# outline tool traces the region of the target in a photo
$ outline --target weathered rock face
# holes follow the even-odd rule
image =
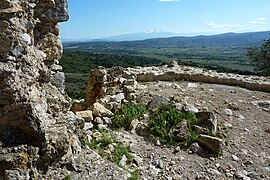
[[[7,170],[18,168],[20,160],[13,158],[19,153],[24,153],[28,156],[28,148],[13,148],[24,146],[36,148],[34,155],[43,158],[32,158],[30,163],[26,163],[23,169],[27,169],[32,164],[38,164],[37,168],[44,168],[55,160],[60,158],[67,152],[70,142],[69,133],[70,131],[66,125],[70,122],[80,124],[83,120],[77,117],[71,112],[66,113],[70,107],[69,99],[64,92],[64,77],[58,62],[62,54],[62,45],[59,36],[59,27],[57,23],[68,19],[67,8],[67,0],[45,0],[41,1],[35,0],[1,0],[0,3],[0,101],[0,180]]]

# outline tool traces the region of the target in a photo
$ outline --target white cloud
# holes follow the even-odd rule
[[[205,22],[207,26],[206,28],[201,29],[201,31],[212,33],[219,33],[232,32],[239,31],[243,26],[239,24],[218,24],[214,22]]]
[[[206,23],[209,27],[216,28],[221,28],[236,27],[241,27],[241,25],[237,24],[217,24],[213,22],[206,22]]]
[[[178,0],[159,0],[159,2],[176,2],[180,0]]]
[[[269,19],[261,17],[259,18],[257,18],[253,21],[248,22],[251,24],[266,24],[265,20],[266,21]]]
[[[256,21],[266,21],[267,19],[268,18],[264,18],[260,17],[262,18],[256,18]]]
[[[253,24],[267,24],[265,22],[261,21],[251,21],[248,23]]]

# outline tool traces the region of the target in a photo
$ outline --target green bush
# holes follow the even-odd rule
[[[140,175],[140,171],[138,170],[136,170],[131,173],[131,177],[127,179],[130,180],[138,180]]]
[[[123,104],[120,109],[116,112],[115,116],[112,120],[112,126],[117,129],[124,127],[124,128],[128,128],[132,120],[133,120],[142,116],[147,110],[145,105],[141,104],[127,103],[128,104]]]
[[[86,90],[85,90],[87,82],[87,79],[88,75],[86,74],[67,73],[65,73],[65,74],[65,90],[69,96],[70,97],[73,99],[84,99],[86,95]]]
[[[187,138],[185,143],[184,141],[183,143],[191,144],[189,143],[192,142],[196,141],[197,135],[192,129],[192,125],[196,124],[197,120],[195,114],[190,112],[181,112],[174,108],[169,105],[163,105],[155,112],[150,116],[149,126],[150,128],[150,133],[155,136],[158,137],[162,144],[174,145],[178,143],[174,141],[173,137],[171,137],[170,132],[173,128],[175,128],[178,123],[184,120],[188,121],[189,132],[188,140]]]
[[[109,135],[107,132],[103,131],[101,133],[101,139],[98,140],[96,139],[94,137],[88,145],[91,149],[102,148],[104,148],[110,144],[114,143],[115,142],[116,142],[115,138]]]
[[[90,141],[92,142],[87,145],[92,149],[96,149],[101,157],[105,157],[112,162],[116,164],[120,167],[121,167],[119,163],[123,156],[124,154],[127,158],[127,164],[131,164],[131,163],[133,159],[132,155],[130,153],[130,149],[121,143],[117,142],[115,138],[116,137],[111,136],[106,132],[101,132],[101,138],[98,139],[94,138]],[[114,143],[116,144],[111,154],[107,153],[105,150],[108,145]]]
[[[251,59],[255,66],[255,70],[260,74],[266,76],[270,76],[270,39],[267,40],[266,40],[258,47],[252,47],[248,48],[247,53],[248,57]]]
[[[119,163],[123,156],[124,154],[127,158],[127,164],[131,164],[133,159],[132,155],[130,153],[130,149],[122,144],[117,144],[114,148],[114,149],[109,159],[110,160],[115,163],[119,166],[121,167],[121,165]]]
[[[71,180],[71,175],[67,175],[62,179],[65,180]]]

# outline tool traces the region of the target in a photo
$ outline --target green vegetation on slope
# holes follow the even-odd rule
[[[141,41],[123,42],[97,42],[75,43],[70,43],[64,44],[65,50],[62,58],[60,62],[66,75],[66,90],[70,97],[79,99],[85,97],[85,91],[84,91],[88,73],[90,70],[99,66],[107,67],[118,66],[126,67],[158,65],[172,61],[176,61],[180,64],[205,68],[221,72],[243,74],[252,75],[256,74],[253,65],[248,56],[248,54],[255,63],[263,61],[256,61],[255,57],[262,58],[259,53],[255,48],[252,48],[253,55],[245,53],[250,45],[257,45],[261,43],[261,40],[267,38],[269,33],[267,32],[259,32],[257,33],[253,33],[235,34],[231,33],[213,36],[201,36],[188,38],[184,37],[167,38],[159,39],[153,39]],[[264,68],[268,61],[265,61],[266,63],[257,63],[261,68],[257,67],[258,72],[265,75],[262,71],[263,66]],[[266,70],[265,72],[270,72]]]
[[[120,167],[122,167],[121,166],[120,162],[124,154],[126,156],[127,160],[127,165],[129,165],[132,163],[133,157],[130,153],[130,149],[128,147],[117,141],[116,142],[116,138],[110,135],[106,132],[101,132],[101,137],[95,138],[92,139],[91,143],[88,144],[88,145],[91,149],[95,149],[98,151],[99,155],[106,158],[112,162],[116,164]],[[109,145],[113,145],[114,144],[113,150],[110,152],[107,150]]]
[[[128,103],[126,104],[122,104],[121,108],[116,112],[115,116],[112,120],[112,124],[114,128],[120,128],[125,127],[123,128],[128,128],[132,120],[133,120],[142,116],[147,110],[145,105],[141,104],[138,104]]]
[[[87,82],[87,77],[90,70],[96,68],[99,66],[107,67],[105,68],[116,66],[128,67],[141,66],[160,65],[161,61],[153,58],[136,56],[137,55],[130,55],[121,53],[111,54],[103,52],[103,53],[86,52],[80,51],[65,51],[61,60],[60,63],[65,73],[66,81],[66,91],[71,98],[76,99],[80,99],[85,97],[85,86]]]
[[[258,47],[250,47],[247,52],[247,53],[249,57],[253,62],[256,66],[255,70],[260,74],[266,76],[270,76],[270,39],[269,39],[265,41]]]
[[[61,64],[65,73],[78,73],[83,74],[87,73],[91,70],[89,69],[97,68],[98,66],[102,66],[107,68],[115,66],[128,67],[141,66],[160,65],[161,61],[153,58],[143,57],[133,55],[114,53],[116,54],[110,54],[105,52],[101,53],[89,52],[78,51],[74,52],[69,51],[65,51],[61,60]]]
[[[160,142],[166,144],[170,145],[174,145],[178,143],[174,140],[174,139],[170,133],[171,130],[176,127],[177,124],[183,121],[187,121],[189,130],[189,133],[184,141],[185,142],[179,142],[185,145],[189,145],[196,141],[197,136],[196,132],[191,129],[191,126],[196,124],[197,120],[195,114],[190,112],[181,112],[174,108],[169,105],[164,105],[161,107],[155,112],[150,117],[149,125],[150,129],[150,133],[159,138]]]
[[[254,74],[253,67],[248,59],[246,55],[246,47],[231,47],[223,48],[214,47],[210,48],[204,48],[194,49],[190,48],[184,49],[171,48],[157,49],[151,49],[109,50],[107,51],[95,50],[99,52],[90,52],[66,50],[60,62],[66,75],[66,90],[70,97],[76,99],[85,98],[85,87],[87,80],[87,76],[91,69],[96,68],[99,66],[107,67],[118,66],[126,67],[159,65],[163,63],[167,63],[173,60],[177,61],[180,64],[205,68],[219,71],[220,72],[231,72],[241,74]]]

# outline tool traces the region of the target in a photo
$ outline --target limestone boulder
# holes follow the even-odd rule
[[[169,99],[165,97],[159,96],[154,96],[152,99],[147,105],[148,110],[152,110],[151,111],[157,108],[161,107],[161,106],[169,103]]]
[[[39,4],[39,9],[38,14],[41,18],[42,21],[53,22],[61,22],[66,21],[69,19],[68,10],[68,4],[67,0],[56,0],[52,1],[48,1],[50,2],[45,1],[43,5],[43,3]],[[49,5],[48,4],[52,7],[49,8],[44,8]]]
[[[217,154],[221,152],[222,150],[223,144],[223,140],[219,138],[207,135],[201,135],[203,134],[199,135],[197,140],[200,145],[201,145],[212,152]]]
[[[139,123],[140,123],[138,119],[133,119],[135,120],[132,120],[129,126],[129,130],[132,132],[135,132],[136,129]]]
[[[138,83],[136,79],[128,79],[123,83],[126,85],[134,86],[138,85]]]
[[[133,86],[128,85],[124,85],[123,89],[125,93],[134,93],[135,91],[135,87]]]
[[[138,135],[143,136],[149,136],[150,134],[150,128],[147,122],[148,121],[140,121],[138,125],[136,126],[136,130],[135,130]]]
[[[89,109],[93,112],[93,115],[101,117],[112,117],[114,114],[109,110],[102,105],[103,104],[98,103],[94,103]]]
[[[107,70],[102,68],[100,69],[92,70],[89,74],[88,85],[87,83],[86,90],[86,107],[90,107],[91,106],[99,99],[104,95],[104,89],[107,79]]]
[[[212,132],[215,133],[217,132],[217,120],[215,115],[213,114],[215,113],[209,112],[198,112],[197,114],[196,112],[196,117],[198,120],[198,124],[202,127],[206,128],[207,130]]]
[[[92,111],[88,110],[84,111],[78,111],[77,110],[76,115],[82,118],[87,122],[92,122],[94,118],[93,119],[93,115]]]
[[[194,105],[186,103],[183,107],[183,109],[185,112],[189,112],[198,113],[199,111]]]
[[[115,95],[114,95],[110,97],[110,101],[113,102],[121,103],[123,99],[124,101],[125,97],[124,93],[120,93]]]

